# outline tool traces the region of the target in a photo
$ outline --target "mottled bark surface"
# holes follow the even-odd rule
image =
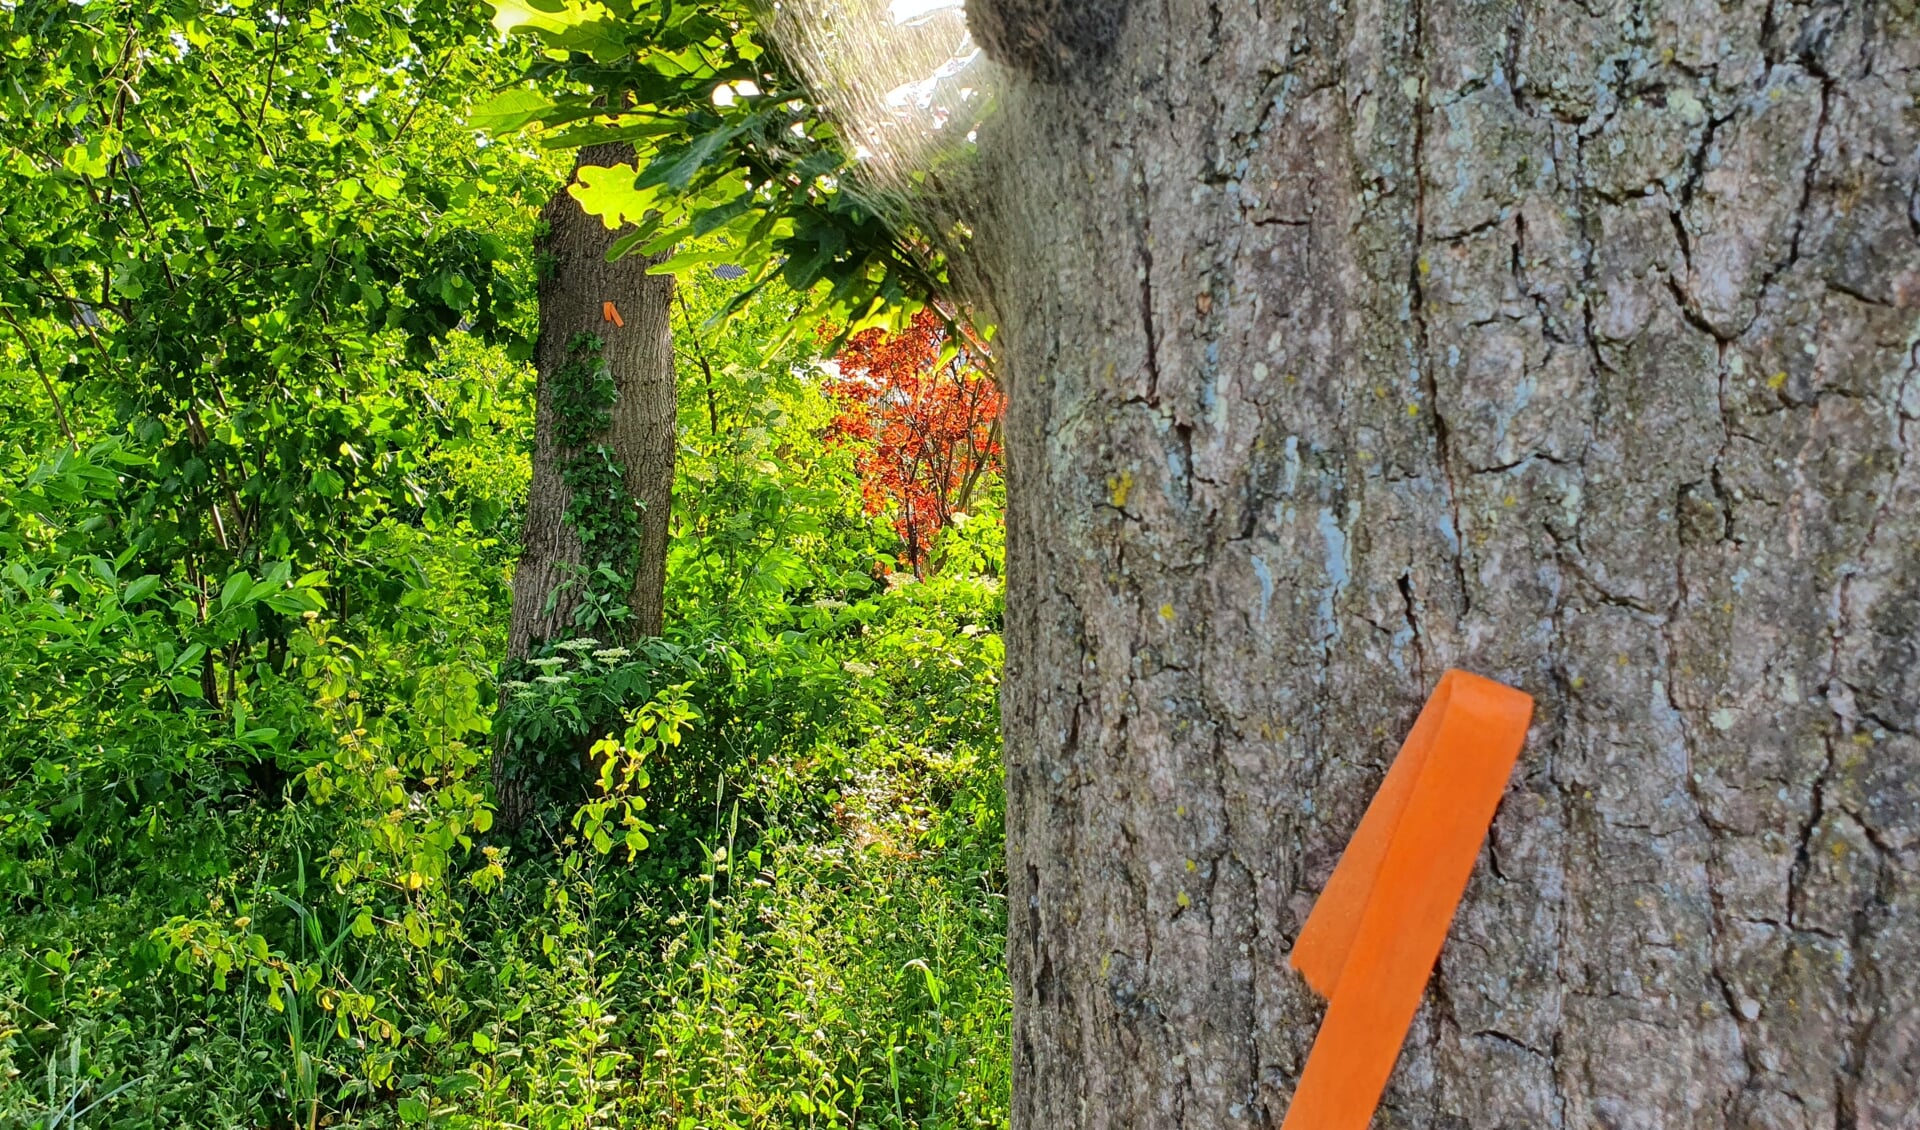
[[[1900,2],[1380,0],[1135,0],[1109,45],[1035,45],[1049,0],[974,0],[975,16],[1055,80],[1017,85],[981,144],[1008,189],[979,219],[1011,397],[1007,737],[1016,1128],[1277,1126],[1323,1008],[1284,963],[1294,936],[1425,695],[1448,664],[1499,677],[1538,697],[1537,721],[1376,1124],[1412,1128],[1912,1128],[1920,1125],[1920,310],[1920,15]]]
[[[576,453],[557,436],[556,378],[565,367],[592,356],[572,347],[580,334],[599,337],[598,359],[611,373],[617,390],[609,425],[598,439],[622,465],[626,499],[602,505],[595,520],[607,519],[606,505],[639,506],[642,535],[632,561],[616,564],[632,570],[627,602],[633,616],[626,626],[633,635],[658,635],[662,625],[664,579],[676,437],[676,397],[670,327],[673,278],[646,274],[659,259],[633,255],[608,264],[605,253],[623,232],[609,230],[561,189],[541,212],[545,232],[536,245],[542,260],[539,287],[535,445],[521,553],[514,576],[508,659],[523,659],[542,642],[576,636],[575,612],[586,583],[582,537],[566,514],[573,498],[562,471]],[[495,756],[496,802],[503,827],[516,827],[527,813],[531,796],[500,753]],[[610,144],[580,149],[575,168],[634,162],[630,145]],[[623,325],[607,319],[603,303],[612,301]]]

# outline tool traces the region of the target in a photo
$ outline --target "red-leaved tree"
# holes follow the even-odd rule
[[[926,575],[933,541],[958,513],[965,513],[982,478],[997,467],[1001,450],[1000,419],[1004,397],[964,344],[942,363],[950,339],[941,319],[932,310],[923,310],[903,329],[890,335],[876,329],[854,335],[835,359],[837,371],[827,389],[841,408],[828,433],[833,441],[858,445],[856,465],[862,479],[864,500],[870,514],[889,510],[905,548],[908,565],[916,575]]]

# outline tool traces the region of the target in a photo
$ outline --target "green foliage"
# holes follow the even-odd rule
[[[656,695],[705,676],[696,655],[674,641],[651,638],[634,639],[625,646],[606,646],[590,636],[545,643],[531,657],[507,668],[495,728],[509,755],[504,760],[510,771],[525,775],[522,784],[539,798],[571,812],[588,797],[572,790],[597,774],[582,772],[588,762],[599,758],[594,749],[632,709],[651,709]]]
[[[1005,1124],[1007,1073],[997,696],[1000,538],[990,505],[949,533],[939,581],[890,585],[898,539],[862,512],[850,454],[820,444],[832,411],[805,364],[768,360],[825,303],[851,316],[934,286],[938,270],[849,190],[832,136],[767,53],[744,6],[573,9],[543,0],[497,18],[546,28],[505,42],[466,4],[22,0],[0,13],[0,588],[0,1127],[964,1126]],[[618,135],[643,151],[643,168],[585,177],[590,207],[644,224],[635,246],[679,244],[681,425],[665,639],[607,647],[586,637],[621,613],[606,581],[578,638],[550,642],[497,697],[534,418],[525,354],[533,211],[560,171],[531,146],[474,137],[467,121],[498,131],[540,120],[560,148]],[[590,461],[613,404],[606,375],[584,347],[563,415],[590,560],[614,573],[633,537],[616,467]],[[492,825],[490,763],[496,733],[587,762],[590,784],[531,840],[503,841]],[[631,111],[607,121],[592,106],[610,94]],[[721,280],[706,263],[742,266],[745,280]]]
[[[643,794],[651,780],[644,763],[649,755],[665,755],[680,745],[683,729],[697,717],[684,698],[688,685],[682,684],[626,713],[626,731],[620,738],[606,737],[595,743],[590,756],[599,764],[599,794],[579,807],[571,824],[592,847],[603,856],[613,849],[616,835],[627,851],[629,862],[649,845],[645,834],[656,830],[639,818],[646,804]]]
[[[299,731],[254,722],[287,688],[271,656],[253,673],[254,695],[220,697],[213,657],[257,629],[263,617],[297,619],[324,608],[325,573],[313,570],[295,579],[291,562],[271,563],[257,575],[238,569],[206,592],[182,592],[162,574],[139,572],[131,547],[111,557],[93,553],[92,517],[59,528],[49,524],[64,512],[87,512],[117,489],[120,472],[139,461],[111,440],[80,454],[62,451],[30,475],[0,510],[0,681],[0,765],[36,783],[34,788],[0,789],[0,887],[17,899],[59,901],[119,880],[116,867],[151,862],[153,852],[174,841],[189,811],[240,785],[248,769],[298,759]],[[60,850],[27,852],[33,844]]]
[[[572,192],[586,209],[613,224],[635,224],[611,252],[674,253],[656,270],[681,274],[724,260],[746,271],[746,285],[718,314],[735,314],[775,280],[806,300],[805,310],[772,341],[779,345],[824,319],[850,333],[869,325],[897,326],[946,289],[946,261],[934,244],[899,220],[906,211],[864,181],[849,149],[763,30],[769,10],[749,0],[704,0],[699,4],[493,0],[495,26],[531,38],[542,49],[524,85],[508,87],[474,111],[473,125],[504,133],[537,124],[547,146],[569,149],[613,140],[633,144],[637,162],[585,175]]]
[[[889,581],[898,540],[863,512],[851,457],[820,442],[834,411],[806,370],[765,361],[797,300],[772,285],[715,332],[693,333],[738,290],[704,270],[688,276],[681,343],[681,439],[665,639],[612,645],[583,637],[546,646],[500,705],[494,698],[533,409],[522,369],[479,340],[450,337],[433,363],[406,373],[434,427],[407,425],[404,457],[428,498],[417,506],[347,512],[312,559],[264,558],[197,585],[156,551],[128,550],[141,525],[115,502],[151,472],[152,452],[126,435],[66,446],[31,368],[4,368],[6,434],[42,436],[33,454],[0,444],[0,1123],[3,1127],[993,1126],[1006,1124],[1008,991],[1000,961],[1005,919],[997,717],[999,561],[990,508],[977,508],[965,561],[929,583]],[[594,783],[532,842],[498,839],[488,799],[491,744],[502,730],[588,759]]]
[[[574,336],[568,347],[570,361],[555,372],[553,379],[553,393],[556,412],[556,437],[563,448],[582,448],[612,424],[611,410],[617,401],[617,385],[608,368],[597,359],[603,344],[597,335],[585,333]]]
[[[73,451],[118,442],[111,487],[88,496],[97,518],[63,530],[72,548],[161,579],[169,598],[161,617],[182,634],[217,604],[228,578],[243,572],[263,581],[278,562],[301,574],[324,567],[349,602],[395,597],[401,583],[378,568],[368,531],[448,507],[436,491],[439,455],[490,421],[464,393],[511,381],[445,367],[445,354],[522,352],[525,220],[514,197],[546,180],[545,162],[516,147],[478,144],[462,123],[470,91],[516,71],[524,59],[492,48],[488,23],[462,3],[213,5],[190,0],[145,4],[28,0],[0,12],[0,167],[0,357],[35,377],[36,392]],[[224,709],[238,681],[254,684],[259,663],[280,667],[300,611],[265,607],[216,648],[203,687],[210,705]],[[46,451],[43,433],[26,450]]]
[[[580,333],[568,344],[568,359],[551,377],[556,437],[563,453],[559,474],[570,493],[564,520],[579,535],[585,567],[584,592],[576,607],[575,626],[586,632],[604,624],[615,627],[629,614],[623,602],[637,564],[642,539],[644,514],[626,488],[626,468],[611,445],[599,441],[612,423],[618,399],[617,382],[599,355],[604,342],[596,334]],[[548,599],[558,599],[557,589]]]

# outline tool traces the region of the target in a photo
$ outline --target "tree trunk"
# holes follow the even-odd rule
[[[605,254],[622,232],[609,230],[561,189],[541,212],[545,230],[536,245],[541,260],[535,439],[522,551],[514,578],[508,659],[524,659],[544,642],[591,634],[607,642],[660,633],[676,433],[676,402],[670,326],[673,278],[646,274],[660,260],[632,254],[609,264]],[[496,790],[502,824],[512,828],[525,816],[530,797],[503,756],[496,755]],[[575,168],[634,162],[633,150],[623,143],[580,149]],[[578,616],[587,601],[628,610],[626,618],[614,623]],[[604,566],[618,581],[596,574]]]
[[[992,183],[1010,186],[977,217],[1010,395],[1006,734],[1016,1127],[1277,1127],[1323,1009],[1286,962],[1293,939],[1424,698],[1451,664],[1520,686],[1538,699],[1535,725],[1376,1122],[1379,1127],[1909,1129],[1920,1125],[1920,544],[1920,23],[1911,0],[1815,4],[1782,0],[1203,2],[972,0],[969,17],[990,54],[1021,71],[980,140]]]

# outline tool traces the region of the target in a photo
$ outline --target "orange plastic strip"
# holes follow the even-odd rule
[[[624,328],[624,321],[612,300],[603,301],[603,320],[614,323],[618,327]]]
[[[1534,704],[1530,695],[1464,671],[1448,670],[1428,700],[1302,930],[1289,961],[1330,1004],[1281,1130],[1366,1130],[1383,1093],[1526,735]]]

